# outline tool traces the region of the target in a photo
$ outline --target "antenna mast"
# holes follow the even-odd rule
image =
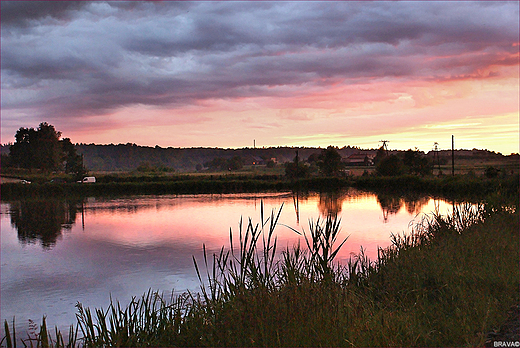
[[[435,166],[435,161],[437,161],[438,173],[439,176],[440,174],[440,167],[439,150],[439,144],[436,142],[434,142],[434,149],[433,147],[434,153],[434,164]]]
[[[387,140],[381,140],[380,143],[382,142],[383,144],[382,146],[385,151],[388,152],[388,150],[387,143],[391,142]]]
[[[455,137],[453,134],[451,137],[451,175],[454,176],[455,176]]]

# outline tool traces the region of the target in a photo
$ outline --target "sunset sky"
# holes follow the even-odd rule
[[[389,140],[389,149],[417,148],[428,152],[437,141],[441,150],[451,148],[451,135],[455,135],[455,148],[488,149],[506,154],[519,152],[519,2],[446,1],[360,2],[343,1],[237,2],[117,2],[43,1],[39,2],[1,1],[1,143],[12,142],[19,127],[36,127],[45,120],[75,143],[135,143],[139,145],[169,147],[213,147],[236,148],[257,146],[354,146],[376,148],[381,140]]]

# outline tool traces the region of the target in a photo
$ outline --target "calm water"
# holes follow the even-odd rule
[[[43,315],[47,316],[48,325],[62,327],[75,323],[75,305],[78,301],[92,308],[107,307],[110,295],[125,305],[132,296],[140,296],[150,288],[167,293],[172,292],[197,291],[199,286],[192,260],[193,255],[202,265],[202,244],[210,254],[229,244],[229,229],[238,234],[239,219],[251,217],[254,223],[260,222],[261,201],[267,215],[283,206],[277,233],[279,249],[296,244],[300,237],[283,224],[308,232],[308,221],[335,212],[342,218],[342,238],[350,236],[336,259],[343,262],[363,246],[371,260],[377,256],[377,248],[389,246],[390,234],[409,231],[409,224],[420,213],[430,213],[437,209],[444,214],[452,207],[449,203],[426,197],[411,199],[389,196],[380,196],[350,190],[338,194],[297,196],[291,193],[167,196],[144,196],[116,199],[87,199],[83,201],[65,201],[53,200],[1,203],[1,291],[0,313],[2,322],[15,316],[19,333],[27,329],[29,318],[39,323]]]

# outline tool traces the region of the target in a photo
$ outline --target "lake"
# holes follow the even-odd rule
[[[422,195],[414,198],[379,195],[350,189],[340,193],[296,195],[290,192],[281,193],[145,196],[118,198],[94,198],[72,201],[54,199],[8,202],[1,202],[1,295],[0,312],[2,323],[6,318],[10,323],[15,315],[18,333],[26,331],[30,320],[41,323],[42,316],[46,314],[48,325],[62,328],[76,322],[75,317],[77,301],[90,308],[107,307],[111,297],[126,306],[132,296],[140,296],[150,288],[166,294],[200,290],[193,262],[192,255],[203,265],[202,248],[204,244],[209,254],[218,252],[222,246],[228,247],[230,230],[237,236],[241,217],[247,223],[248,218],[259,224],[262,204],[266,218],[274,210],[282,209],[276,233],[278,240],[278,251],[299,241],[305,246],[304,239],[288,227],[308,232],[309,221],[335,214],[342,219],[340,239],[349,238],[335,260],[342,262],[359,252],[362,246],[369,258],[376,259],[378,247],[389,246],[391,234],[407,232],[412,221],[421,219],[421,214],[436,211],[446,215],[451,209],[451,203]]]

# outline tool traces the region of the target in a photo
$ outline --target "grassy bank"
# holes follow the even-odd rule
[[[490,179],[483,177],[468,176],[422,177],[406,175],[393,177],[372,176],[350,177],[314,177],[295,180],[288,180],[281,176],[275,175],[212,175],[132,176],[108,175],[99,177],[95,184],[64,183],[51,183],[46,180],[36,180],[30,184],[14,183],[2,183],[1,188],[2,200],[7,200],[44,197],[89,197],[104,196],[178,194],[229,193],[273,191],[332,191],[351,186],[362,189],[376,191],[387,191],[400,194],[411,192],[438,195],[446,197],[454,197],[461,196],[478,198],[497,192],[501,195],[514,196],[518,197],[519,185],[519,175],[512,175]]]
[[[487,332],[499,326],[504,319],[508,308],[519,301],[519,263],[518,204],[508,206],[488,204],[476,206],[459,205],[450,216],[428,215],[406,235],[394,236],[392,246],[380,252],[378,260],[368,261],[361,252],[346,265],[335,264],[334,257],[343,240],[339,221],[333,218],[311,223],[304,233],[308,244],[278,251],[275,236],[278,211],[264,218],[263,213],[258,224],[248,220],[237,234],[230,236],[231,245],[216,255],[205,255],[204,260],[194,260],[200,279],[205,285],[199,294],[186,294],[169,299],[150,291],[123,309],[115,302],[107,309],[90,310],[78,304],[78,325],[80,341],[57,340],[44,328],[35,337],[34,344],[104,346],[483,346]],[[2,345],[13,345],[12,331],[2,341]],[[4,330],[10,330],[7,322]]]
[[[109,180],[102,178],[93,184],[68,183],[64,184],[42,183],[23,184],[19,183],[6,183],[1,185],[2,200],[46,197],[50,196],[57,197],[86,197],[109,196],[141,195],[180,194],[212,194],[300,190],[337,190],[350,185],[351,181],[344,178],[315,178],[296,180],[286,180],[282,177],[274,176],[177,176],[179,177],[162,178],[155,180],[148,177],[144,179],[132,178]]]
[[[412,191],[419,192],[426,192],[432,194],[473,196],[484,197],[490,194],[497,193],[509,196],[518,196],[519,184],[519,175],[513,175],[505,176],[494,178],[487,178],[483,176],[463,175],[436,177],[431,176],[427,177],[423,177],[408,175],[384,177],[384,176],[373,176],[357,177],[353,185],[359,188],[386,190],[403,193]]]

